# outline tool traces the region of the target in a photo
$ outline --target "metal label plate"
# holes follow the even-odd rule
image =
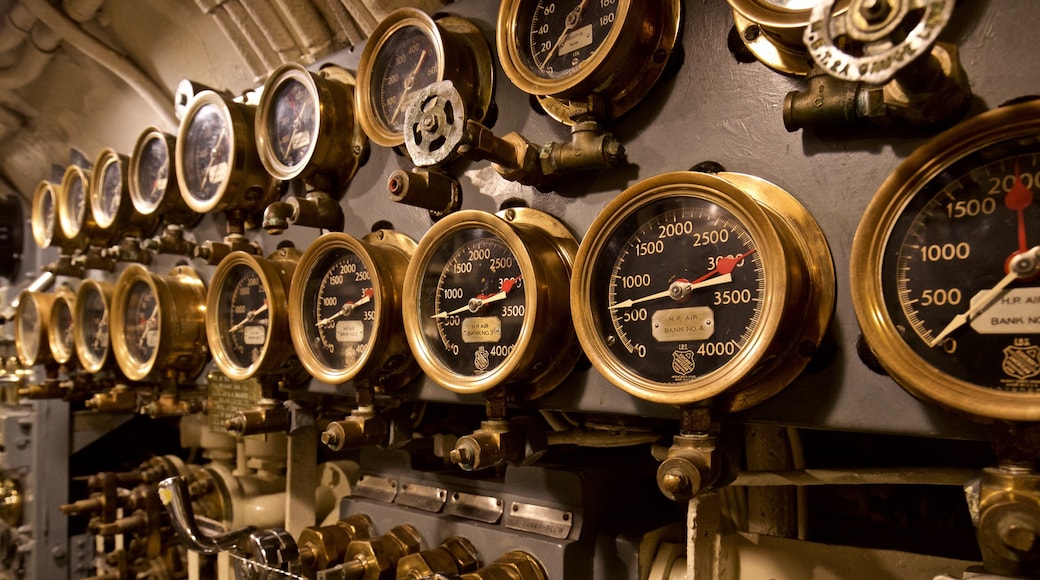
[[[573,516],[572,512],[540,506],[513,502],[505,519],[505,526],[512,529],[529,532],[559,539],[567,538],[573,525]]]
[[[262,398],[262,391],[259,381],[252,379],[238,381],[230,379],[221,373],[214,371],[207,374],[208,394],[208,415],[210,429],[215,432],[224,433],[228,432],[224,426],[225,421],[237,412],[254,409],[258,400]]]

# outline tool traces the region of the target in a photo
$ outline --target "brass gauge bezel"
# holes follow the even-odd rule
[[[286,63],[273,72],[260,99],[255,122],[256,145],[261,161],[268,172],[277,179],[288,180],[300,177],[307,178],[319,173],[336,173],[338,186],[351,181],[360,166],[368,140],[356,118],[354,110],[355,77],[348,71],[337,66],[327,66],[314,73],[295,63]],[[275,114],[275,98],[283,84],[295,81],[305,88],[315,112],[315,133],[304,157],[299,163],[292,165],[283,162],[274,151],[274,144],[269,133],[270,117]]]
[[[63,237],[72,245],[81,249],[93,242],[98,229],[93,217],[90,197],[90,180],[92,172],[77,165],[69,165],[63,175],[58,206],[58,215]],[[79,218],[72,214],[73,209],[69,201],[74,181],[79,181],[82,187],[84,202],[83,216]]]
[[[205,333],[206,286],[199,273],[189,266],[177,266],[166,275],[155,274],[140,264],[130,264],[117,280],[110,310],[110,323],[113,353],[120,368],[129,379],[139,381],[160,378],[158,373],[170,371],[182,373],[187,380],[200,374],[208,359],[208,351]],[[145,361],[136,360],[126,345],[127,331],[125,322],[129,293],[138,282],[147,285],[157,301],[158,309],[157,343],[149,359]]]
[[[638,398],[661,404],[686,405],[708,401],[718,412],[736,412],[761,403],[787,386],[807,365],[828,327],[835,305],[835,275],[829,247],[817,222],[793,196],[774,184],[754,176],[732,173],[709,174],[693,172],[676,172],[651,177],[627,189],[601,210],[589,229],[578,253],[570,289],[571,310],[579,340],[595,368],[612,384]],[[652,380],[637,374],[611,353],[606,338],[597,331],[592,293],[607,291],[593,282],[593,272],[616,229],[630,217],[653,203],[683,196],[706,201],[731,213],[752,238],[764,271],[763,304],[757,322],[743,348],[719,368],[688,381],[668,383]]]
[[[519,38],[526,32],[519,29],[520,14],[537,8],[532,0],[503,0],[500,6],[496,29],[496,38],[499,60],[506,75],[520,90],[537,97],[548,114],[557,120],[569,124],[574,122],[568,116],[569,102],[585,103],[590,95],[600,95],[606,102],[606,119],[617,118],[632,108],[648,94],[663,72],[677,41],[681,25],[682,0],[618,0],[617,16],[607,37],[596,51],[572,73],[553,79],[534,74],[525,63]]]
[[[33,237],[35,242],[40,248],[61,247],[67,242],[60,224],[59,207],[61,197],[61,184],[42,180],[37,186],[34,192],[31,209],[31,220]],[[44,203],[49,198],[50,200],[50,227],[49,232],[46,226],[48,218],[45,214]]]
[[[450,80],[462,97],[469,118],[479,122],[484,120],[491,108],[494,84],[494,68],[489,48],[480,30],[471,22],[463,18],[452,16],[441,16],[435,19],[420,10],[412,8],[400,8],[391,13],[373,30],[362,52],[358,67],[355,95],[355,110],[361,127],[371,141],[385,147],[396,147],[404,144],[404,131],[394,131],[383,122],[373,98],[375,66],[377,57],[393,35],[409,27],[416,27],[432,42],[438,61],[437,81]],[[411,89],[416,96],[423,87],[417,86]]]
[[[89,337],[86,333],[92,330],[85,322],[85,315],[83,311],[88,301],[88,294],[93,292],[100,296],[105,306],[107,320],[106,324],[110,327],[114,286],[107,282],[90,279],[84,279],[76,292],[75,306],[73,313],[75,350],[81,365],[86,372],[95,373],[102,371],[107,365],[112,353],[111,331],[105,331],[104,346],[104,353],[99,357],[92,356],[92,350],[87,343],[88,340],[96,340],[98,336]]]
[[[186,110],[178,131],[175,150],[176,174],[183,200],[191,210],[201,214],[215,212],[241,212],[247,215],[261,211],[277,199],[277,183],[263,166],[256,150],[254,130],[256,106],[238,102],[212,90],[204,90],[195,95]],[[199,110],[212,105],[222,117],[229,131],[230,146],[227,162],[229,172],[211,199],[199,199],[190,189],[184,157],[189,146],[188,133]]]
[[[299,261],[290,286],[289,303],[289,324],[292,341],[303,366],[313,377],[330,384],[340,384],[353,380],[369,380],[390,391],[408,383],[417,376],[419,369],[412,356],[404,335],[402,316],[402,288],[406,270],[416,248],[416,242],[404,234],[390,230],[378,230],[359,239],[347,234],[334,232],[323,235],[310,245]],[[343,367],[333,367],[319,358],[312,349],[314,328],[302,311],[303,306],[307,301],[308,280],[320,279],[325,275],[316,268],[327,264],[329,253],[344,252],[353,254],[361,261],[370,274],[373,287],[372,299],[374,316],[372,331],[363,354],[350,364]]]
[[[288,335],[288,299],[290,283],[301,253],[294,248],[286,247],[278,250],[268,258],[261,258],[242,251],[232,252],[221,261],[211,278],[206,300],[206,335],[214,362],[227,377],[233,380],[244,380],[262,375],[283,374],[292,370],[290,361],[295,361],[292,343]],[[237,282],[232,276],[239,267],[246,267],[257,275],[267,298],[268,314],[268,324],[260,354],[252,364],[245,366],[237,363],[229,350],[227,331],[220,321],[220,317],[227,314],[222,303],[224,285]]]
[[[561,383],[572,370],[581,351],[568,314],[567,291],[578,245],[576,239],[562,222],[542,211],[526,208],[510,208],[494,214],[473,210],[458,211],[438,221],[421,240],[405,276],[403,309],[405,332],[413,353],[426,375],[445,389],[461,394],[477,394],[496,387],[511,387],[510,396],[517,400],[533,400],[549,392]],[[479,375],[462,375],[444,367],[426,336],[424,311],[429,306],[422,303],[423,281],[431,267],[430,261],[442,244],[450,242],[455,234],[470,229],[483,230],[502,241],[517,261],[525,289],[525,313],[515,347],[495,368]]]
[[[94,222],[101,231],[109,234],[112,240],[125,236],[143,237],[152,234],[159,223],[159,214],[145,215],[137,212],[130,195],[128,175],[129,158],[110,148],[105,148],[99,154],[93,166],[94,170],[91,175],[90,204]],[[108,167],[116,165],[120,174],[120,203],[115,215],[109,216],[102,210],[104,182]]]
[[[810,69],[811,58],[803,40],[803,33],[811,18],[813,3],[804,8],[789,8],[769,0],[727,0],[732,8],[737,34],[750,52],[761,62],[777,72],[794,76],[806,76]],[[848,0],[840,0],[835,9],[835,14],[842,14],[847,8]]]
[[[1040,407],[1037,394],[1003,391],[977,385],[942,372],[913,351],[902,337],[885,305],[882,271],[883,258],[897,220],[919,192],[956,162],[988,147],[1026,137],[1036,139],[1040,133],[1040,101],[1035,100],[989,111],[949,129],[919,148],[894,170],[875,193],[860,222],[853,241],[850,265],[852,302],[865,340],[880,363],[897,383],[914,396],[979,420],[1040,421]]]
[[[147,128],[139,135],[130,158],[128,173],[128,183],[131,202],[137,213],[143,216],[153,216],[164,219],[167,223],[193,226],[201,220],[202,214],[194,211],[187,205],[181,191],[175,168],[176,144],[176,137],[164,132],[156,127],[152,126]],[[144,153],[152,142],[160,142],[165,149],[167,158],[166,183],[157,202],[153,203],[146,199],[140,185],[142,169],[141,165]]]
[[[55,297],[47,314],[49,320],[47,338],[52,360],[59,364],[65,364],[74,359],[76,354],[74,340],[76,328],[74,318],[76,294],[68,287],[63,285],[54,293]],[[59,327],[57,319],[61,308],[67,308],[72,324],[70,328],[64,329]],[[72,344],[66,345],[65,341],[71,332]]]
[[[40,363],[54,362],[49,348],[50,320],[49,312],[56,297],[53,293],[36,292],[25,290],[20,293],[18,306],[15,312],[14,322],[15,346],[16,354],[20,363],[25,366],[33,366]],[[30,307],[34,309],[37,319],[35,328],[31,330],[35,335],[35,348],[30,348],[24,321],[26,309]]]

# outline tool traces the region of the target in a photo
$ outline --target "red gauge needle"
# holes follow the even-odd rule
[[[356,308],[369,302],[372,297],[374,292],[372,288],[368,288],[363,290],[361,298],[354,302],[348,302],[343,305],[340,310],[328,317],[320,320],[316,322],[315,326],[319,328],[326,327],[339,318],[350,315]]]
[[[1019,164],[1017,159],[1014,166],[1014,181],[1013,185],[1006,195],[1005,204],[1011,210],[1017,212],[1018,224],[1018,237],[1019,247],[1018,252],[1025,252],[1028,248],[1027,243],[1025,217],[1025,210],[1033,203],[1033,193],[1024,183],[1021,178]]]
[[[613,310],[630,307],[639,303],[665,297],[670,297],[676,301],[683,300],[695,289],[728,283],[732,281],[732,272],[740,261],[756,251],[756,249],[752,249],[736,257],[724,257],[717,260],[715,268],[691,282],[682,278],[673,281],[666,290],[649,295],[634,299],[628,299],[610,306],[608,309]]]
[[[510,291],[521,281],[522,275],[516,277],[503,280],[501,284],[500,291],[489,296],[481,294],[476,297],[471,299],[463,306],[449,312],[440,312],[430,317],[436,319],[443,319],[466,311],[475,312],[485,305],[505,299]]]

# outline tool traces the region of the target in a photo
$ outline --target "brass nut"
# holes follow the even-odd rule
[[[460,536],[455,536],[447,539],[442,543],[442,547],[446,549],[456,561],[460,573],[469,572],[479,567],[479,556],[476,549],[468,539]]]

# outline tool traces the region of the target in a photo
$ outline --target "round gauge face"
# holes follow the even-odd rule
[[[86,215],[87,200],[85,180],[78,176],[72,179],[67,192],[67,200],[71,211],[70,216],[73,220],[76,228],[76,234],[83,226]]]
[[[21,348],[21,352],[35,360],[39,353],[42,342],[42,334],[40,314],[35,300],[27,295],[23,295],[18,307],[16,320],[18,340]]]
[[[124,335],[121,340],[125,341],[127,352],[134,362],[141,365],[149,363],[155,356],[159,342],[160,330],[160,306],[152,287],[143,281],[137,279],[127,293],[125,311],[125,317],[123,321]]]
[[[432,252],[419,282],[418,306],[423,338],[443,368],[459,376],[477,376],[494,371],[507,359],[519,342],[525,319],[526,293],[519,262],[505,242],[488,230],[477,228],[465,228],[450,234]]]
[[[138,160],[136,164],[137,174],[135,178],[140,199],[136,200],[139,212],[149,213],[155,210],[159,205],[167,188],[171,165],[169,148],[165,139],[158,135],[154,135],[140,148]]]
[[[85,363],[91,366],[99,365],[106,359],[109,349],[109,307],[104,295],[96,285],[85,285],[83,290],[77,295],[76,306],[79,324],[75,328],[74,332],[79,334],[79,342],[84,348],[79,351],[80,356],[85,359]]]
[[[906,203],[888,235],[880,267],[885,308],[898,333],[912,352],[938,371],[965,382],[989,389],[1020,393],[1040,393],[1040,272],[1036,267],[1040,254],[1040,167],[1040,138],[1034,137],[1000,142],[961,158],[933,178]]]
[[[308,160],[314,144],[317,140],[318,124],[318,108],[308,88],[298,80],[289,78],[275,89],[271,112],[266,121],[266,128],[274,157],[282,164],[291,167],[296,167]]]
[[[183,172],[186,183],[182,184],[193,199],[206,202],[213,200],[221,193],[230,175],[233,144],[229,119],[217,105],[206,103],[196,109],[185,134],[186,141],[183,151]]]
[[[433,41],[422,28],[415,26],[403,26],[388,37],[373,59],[370,99],[380,121],[391,133],[402,133],[404,125],[405,112],[420,91],[428,85],[439,80],[440,63],[438,53]]]
[[[268,296],[264,283],[259,274],[252,268],[244,264],[235,266],[223,277],[218,299],[217,310],[219,339],[223,345],[224,352],[235,366],[242,369],[250,368],[260,359],[268,339],[270,320]]]
[[[40,202],[40,209],[39,213],[42,219],[43,229],[43,235],[48,243],[54,239],[55,229],[55,225],[57,217],[54,194],[52,188],[47,188],[43,193]]]
[[[326,252],[315,262],[312,273],[305,282],[302,298],[302,319],[305,327],[314,329],[309,349],[322,365],[337,372],[344,371],[354,366],[366,353],[372,341],[377,322],[377,314],[372,274],[361,257],[347,248],[335,247]]]
[[[100,225],[107,227],[113,224],[119,211],[123,195],[124,186],[121,163],[117,158],[103,166],[100,185],[98,215],[102,219],[98,220]]]
[[[547,0],[520,2],[516,29],[517,41],[523,63],[533,73],[541,78],[553,79],[568,76],[578,69],[601,48],[616,22],[620,22],[622,15],[618,13],[620,2],[613,0],[574,0],[567,2]]]
[[[53,331],[52,348],[57,347],[53,355],[58,361],[67,361],[74,351],[74,331],[73,316],[69,300],[59,298],[53,303],[51,317],[51,333]]]
[[[602,338],[611,356],[634,375],[663,384],[684,383],[699,379],[727,365],[747,347],[762,314],[766,281],[764,268],[755,241],[745,226],[728,210],[711,201],[691,196],[673,196],[646,203],[621,219],[591,267],[591,308],[596,333]]]

